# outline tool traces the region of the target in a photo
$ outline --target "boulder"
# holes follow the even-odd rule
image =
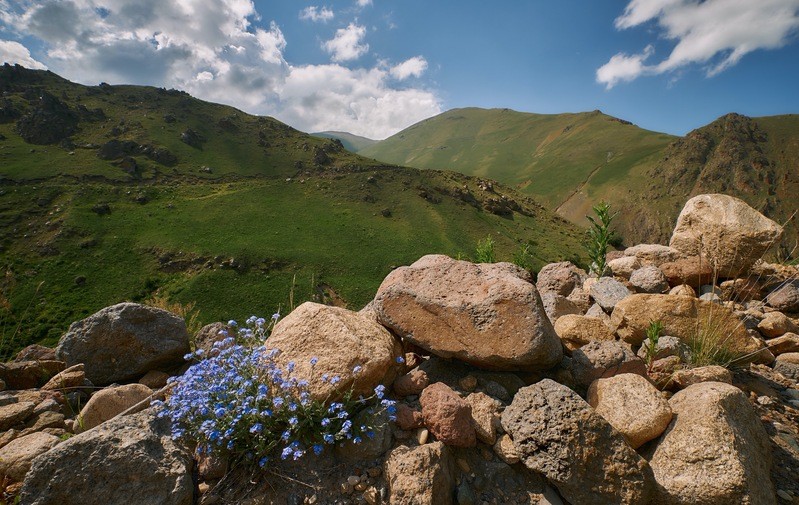
[[[37,344],[32,344],[22,349],[15,357],[14,361],[52,361],[56,360],[55,349],[50,348]]]
[[[64,370],[65,366],[63,361],[39,361],[29,360],[27,361],[14,361],[6,363],[0,363],[0,380],[4,381],[8,389],[20,390],[40,387],[46,383],[51,377]]]
[[[453,492],[455,488],[455,467],[451,450],[440,441],[411,448],[404,446],[399,446],[390,452],[384,465],[386,478],[389,489],[389,504],[394,505],[451,505],[453,501]]]
[[[799,334],[793,333],[785,333],[779,337],[768,340],[766,344],[770,351],[776,356],[787,353],[799,353]]]
[[[521,389],[503,413],[501,420],[502,426],[511,437],[521,460],[527,468],[543,474],[555,485],[566,500],[583,505],[602,504],[648,504],[651,492],[651,472],[645,460],[636,453],[616,430],[575,393],[565,386],[546,378],[540,382]]]
[[[166,385],[170,377],[167,373],[156,370],[151,370],[138,380],[139,384],[143,384],[151,389],[160,389]]]
[[[624,284],[610,277],[602,277],[590,286],[590,294],[594,301],[602,307],[602,309],[609,312],[622,300],[633,294]]]
[[[341,308],[306,302],[301,305],[276,324],[267,342],[268,348],[281,350],[276,361],[286,369],[291,361],[296,365],[292,376],[309,381],[309,391],[312,397],[321,400],[340,397],[352,388],[355,396],[359,395],[370,396],[378,384],[391,384],[403,370],[403,365],[396,360],[404,355],[399,340],[368,316]],[[339,377],[339,382],[323,379],[324,374],[330,378]],[[314,366],[311,361],[314,357],[318,360]],[[356,374],[356,367],[360,367]]]
[[[696,292],[694,288],[687,284],[680,284],[673,287],[668,293],[669,295],[682,296],[696,297],[697,296]]]
[[[636,449],[645,443],[658,437],[665,431],[672,418],[672,412],[668,402],[656,388],[645,378],[636,374],[620,374],[612,377],[596,380],[588,389],[587,400],[590,405],[621,434],[632,448]]]
[[[571,302],[583,313],[587,311],[593,303],[589,292],[582,288],[579,287],[574,289],[574,291],[566,298]]]
[[[476,435],[471,416],[471,406],[447,385],[441,382],[437,382],[425,388],[420,397],[421,410],[425,425],[436,439],[447,445],[462,447],[473,447],[476,443]]]
[[[762,320],[758,323],[757,328],[765,337],[771,338],[778,337],[788,332],[799,333],[799,327],[796,323],[781,312],[774,311],[765,314]]]
[[[646,377],[646,364],[634,354],[629,347],[619,341],[594,341],[572,352],[572,356],[569,366],[576,386],[584,391],[596,380],[624,373],[632,373]]]
[[[664,263],[676,261],[681,257],[681,253],[671,247],[658,244],[641,244],[627,248],[624,252],[625,256],[632,256],[638,259],[642,266],[649,265],[659,267]]]
[[[38,456],[48,451],[55,446],[61,441],[58,437],[45,433],[33,433],[16,438],[0,449],[0,482],[5,477],[14,482],[22,482],[25,476],[30,469],[32,461]]]
[[[714,365],[683,369],[674,372],[672,379],[673,383],[680,389],[684,389],[692,385],[704,382],[717,382],[729,384],[733,384],[733,375],[729,370],[721,366]]]
[[[686,256],[704,256],[721,278],[735,278],[748,271],[755,262],[773,245],[779,240],[783,232],[782,227],[770,220],[741,200],[731,196],[719,194],[706,194],[691,198],[684,206],[677,220],[669,245]]]
[[[68,368],[60,372],[49,380],[41,389],[46,390],[67,390],[79,387],[84,385],[86,378],[83,364],[79,363]]]
[[[226,324],[219,322],[215,322],[204,326],[198,331],[194,338],[194,342],[196,350],[203,350],[206,356],[210,356],[214,355],[214,351],[213,344],[223,340],[228,337],[236,337],[236,330]]]
[[[617,277],[621,277],[625,279],[629,279],[631,275],[635,270],[639,269],[643,266],[636,256],[624,256],[619,258],[608,261],[607,265],[610,269],[613,275]]]
[[[777,503],[770,473],[772,459],[769,439],[757,415],[743,392],[732,385],[713,382],[706,382],[691,386],[675,394],[669,402],[675,415],[668,429],[648,455],[657,485],[655,502],[661,504],[768,505]]]
[[[791,353],[784,353],[777,356],[774,366],[774,371],[778,372],[785,376],[794,380],[799,381],[799,352],[795,352]]]
[[[80,363],[84,363],[86,376],[94,385],[107,385],[114,382],[122,382],[136,379],[152,369],[168,368],[181,365],[185,354],[190,351],[188,336],[184,320],[178,316],[164,310],[134,303],[122,303],[103,309],[85,319],[72,323],[66,334],[62,337],[56,350],[56,355],[70,366]]]
[[[482,368],[498,370],[538,370],[550,368],[558,363],[562,356],[561,343],[544,311],[538,292],[526,271],[509,263],[479,264],[455,260],[443,255],[427,255],[408,267],[400,267],[389,274],[378,289],[374,305],[380,322],[398,335],[440,357],[457,359]]]
[[[598,318],[589,317],[578,315],[567,315],[558,319],[554,327],[556,332],[568,349],[573,350],[593,341],[611,341],[615,339],[614,334],[602,320]]]
[[[611,327],[615,329],[616,334],[629,344],[637,346],[643,342],[646,330],[651,321],[660,321],[663,326],[663,333],[677,338],[688,344],[695,338],[715,339],[719,345],[725,345],[731,353],[744,354],[757,351],[758,347],[751,341],[742,322],[731,309],[715,303],[683,296],[648,294],[634,294],[618,304],[611,315]]]
[[[766,296],[765,302],[770,306],[782,312],[795,313],[799,312],[799,280],[792,280],[781,284]]]
[[[493,445],[496,441],[496,437],[497,429],[500,425],[500,413],[503,405],[497,400],[481,392],[469,394],[465,399],[471,407],[472,424],[475,430],[478,440],[489,445]]]
[[[0,406],[0,432],[4,431],[16,425],[24,423],[33,415],[36,404],[32,402],[21,401]]]
[[[402,397],[413,395],[419,395],[429,384],[429,379],[426,372],[420,369],[414,369],[408,373],[397,378],[394,382],[392,388],[394,392],[397,396]]]
[[[697,286],[714,281],[714,272],[712,267],[706,258],[695,256],[691,256],[678,259],[674,261],[661,264],[660,268],[667,279],[670,286],[686,285],[693,286]]]
[[[570,299],[551,291],[542,294],[541,298],[545,313],[552,324],[554,324],[560,317],[571,314],[582,314],[582,310]]]
[[[663,293],[669,290],[669,285],[666,277],[658,267],[652,266],[646,266],[634,271],[629,278],[631,285],[635,288],[636,292],[643,293]]]
[[[570,262],[565,261],[545,265],[539,272],[537,276],[536,285],[537,289],[542,295],[547,292],[551,292],[566,297],[572,292],[574,288],[582,285],[583,281],[587,276],[587,273]]]
[[[20,494],[21,502],[27,505],[83,505],[89,503],[101,503],[105,505],[128,505],[134,498],[137,503],[172,505],[189,505],[193,503],[194,485],[192,481],[193,460],[191,452],[172,441],[168,419],[155,419],[153,412],[149,409],[138,414],[117,418],[69,439],[35,459],[26,477]]]
[[[103,389],[93,394],[80,413],[78,426],[81,427],[76,432],[88,430],[97,426],[111,419],[142,401],[148,399],[152,394],[152,389],[142,384],[134,383],[127,385]]]

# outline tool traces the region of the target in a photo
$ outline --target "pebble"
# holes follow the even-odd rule
[[[778,490],[777,491],[777,495],[784,500],[791,502],[793,501],[793,497],[787,492],[784,490],[780,489]]]
[[[358,482],[358,483],[354,485],[355,490],[360,491],[365,491],[367,488],[367,484],[364,482]]]
[[[478,382],[476,377],[472,375],[468,375],[459,380],[459,384],[462,389],[466,391],[471,392],[476,388]]]
[[[382,470],[379,466],[375,466],[368,469],[367,470],[368,475],[373,478],[377,478],[378,477],[382,474]]]
[[[359,477],[355,475],[352,475],[347,478],[347,482],[352,486],[354,486],[360,482],[360,478]]]
[[[198,485],[198,490],[200,494],[205,494],[210,489],[210,485],[204,482],[203,482]]]
[[[467,461],[459,457],[456,461],[461,470],[466,473],[470,473],[471,471]]]
[[[427,428],[420,428],[417,432],[417,440],[419,444],[419,445],[423,445],[427,443],[429,435],[429,432]]]
[[[378,503],[379,495],[378,491],[373,487],[369,487],[363,492],[363,497],[366,502],[371,505],[375,505]]]
[[[772,405],[774,402],[770,397],[766,396],[759,396],[757,399],[757,403],[764,406]]]
[[[351,494],[354,490],[354,486],[348,482],[345,482],[341,484],[341,493],[347,495]]]

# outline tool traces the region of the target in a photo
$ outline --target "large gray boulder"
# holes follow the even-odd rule
[[[665,433],[648,456],[657,484],[655,503],[666,505],[688,504],[707,505],[768,505],[777,503],[770,473],[772,459],[769,440],[759,418],[743,392],[734,386],[716,382],[705,382],[690,386],[674,395],[669,402],[674,416]]]
[[[651,471],[647,463],[626,442],[624,437],[572,390],[548,378],[520,390],[502,414],[501,424],[513,440],[522,462],[530,469],[546,476],[569,502],[582,505],[637,504],[649,504],[652,488]]]
[[[760,213],[738,198],[721,194],[706,194],[693,197],[686,203],[679,216],[669,245],[686,256],[700,256],[707,259],[721,278],[735,278],[748,271],[755,262],[773,245],[778,241],[783,232],[782,227]]]
[[[86,378],[96,385],[106,385],[116,382],[136,380],[152,369],[169,368],[182,364],[184,355],[190,351],[189,339],[184,320],[176,315],[164,310],[135,303],[121,303],[103,309],[85,319],[72,323],[56,349],[58,359],[65,361],[68,367],[83,362]]]
[[[544,310],[539,294],[526,271],[509,263],[479,264],[455,260],[443,255],[427,255],[407,267],[400,267],[389,274],[380,286],[374,301],[374,309],[380,322],[398,335],[440,357],[457,359],[485,369],[514,371],[547,369],[560,362],[562,355],[561,343]]]
[[[157,505],[189,505],[193,503],[193,492],[192,474],[193,460],[190,452],[178,445],[171,439],[168,420],[155,418],[150,409],[140,413],[111,420],[93,429],[71,438],[35,459],[25,479],[21,492],[21,503],[28,505],[82,505],[93,503],[108,505],[126,505],[133,502]]]

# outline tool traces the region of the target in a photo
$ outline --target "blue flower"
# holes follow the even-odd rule
[[[310,362],[311,366],[315,366],[318,362],[318,358],[316,357],[312,357],[309,362]]]
[[[334,385],[341,381],[339,376],[335,376],[330,379],[330,383]]]
[[[331,434],[325,434],[323,437],[325,443],[329,444],[333,444],[335,440],[333,435]]]
[[[396,358],[396,363],[400,364],[405,363],[405,361],[404,357],[400,356]]]
[[[323,446],[320,444],[314,444],[312,448],[315,455],[320,455],[323,450]]]
[[[384,385],[380,384],[381,385],[376,386],[374,390],[376,395],[378,399],[382,399],[383,398],[385,393],[385,389],[386,389]]]
[[[277,408],[278,408],[283,405],[284,401],[285,400],[281,397],[276,397],[274,398],[273,399],[273,405]]]
[[[360,365],[356,365],[353,369],[353,374],[357,374],[361,372],[362,370],[362,366]]]
[[[280,314],[277,312],[272,315],[272,320],[276,321],[276,320],[280,318]]]
[[[260,423],[256,423],[250,428],[249,432],[255,434],[255,433],[259,433],[263,431],[263,425]]]
[[[259,467],[263,468],[267,463],[269,458],[265,456],[258,461],[258,463]]]
[[[293,450],[289,447],[285,447],[282,452],[281,455],[281,459],[287,459],[293,452]]]
[[[322,427],[325,427],[329,425],[331,421],[327,418],[323,418],[320,423]]]

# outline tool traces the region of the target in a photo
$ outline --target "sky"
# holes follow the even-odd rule
[[[799,112],[799,0],[328,0],[0,0],[0,61],[49,70],[80,84],[137,84],[182,89],[201,99],[232,105],[248,113],[272,116],[305,132],[339,130],[380,140],[432,115],[457,107],[507,108],[540,114],[599,110],[651,130],[682,135],[729,112],[758,116]]]

